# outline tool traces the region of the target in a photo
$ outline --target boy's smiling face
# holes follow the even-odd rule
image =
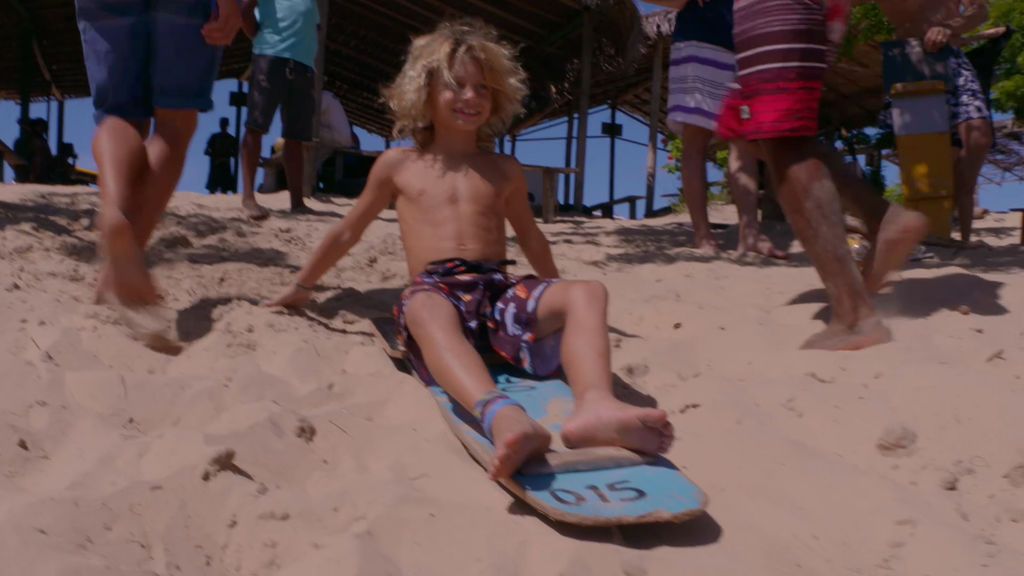
[[[491,90],[480,64],[473,58],[461,55],[453,61],[451,84],[439,73],[433,78],[431,88],[431,104],[432,120],[435,130],[478,132],[490,119],[493,104]]]

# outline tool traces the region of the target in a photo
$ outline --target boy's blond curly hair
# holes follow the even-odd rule
[[[430,110],[430,92],[432,80],[439,75],[445,81],[452,82],[452,69],[458,56],[470,57],[480,65],[492,95],[492,109],[490,118],[478,132],[478,146],[484,150],[493,149],[494,141],[503,135],[516,117],[524,110],[522,102],[528,91],[526,73],[518,62],[513,48],[499,39],[497,32],[494,28],[477,19],[463,19],[456,21],[441,23],[434,32],[414,38],[408,51],[404,66],[392,84],[383,89],[384,99],[391,111],[394,121],[393,136],[397,139],[412,138],[420,150],[428,147],[433,142],[434,130]]]

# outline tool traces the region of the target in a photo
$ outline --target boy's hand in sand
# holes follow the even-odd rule
[[[292,285],[286,292],[274,300],[268,303],[267,306],[274,307],[282,307],[295,309],[304,307],[311,299],[313,291],[306,287],[301,287],[297,285]]]
[[[238,0],[217,0],[218,9],[211,19],[202,29],[202,34],[207,43],[214,46],[225,46],[230,45],[241,26],[241,12]]]

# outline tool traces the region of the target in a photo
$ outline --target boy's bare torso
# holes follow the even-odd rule
[[[506,258],[505,204],[511,181],[509,176],[510,164],[507,159],[493,154],[481,153],[460,161],[441,160],[440,156],[408,149],[391,177],[396,189],[396,207],[410,276],[414,277],[425,269],[430,262],[452,258],[461,258],[469,260],[496,261]]]

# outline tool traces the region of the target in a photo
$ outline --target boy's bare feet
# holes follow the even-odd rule
[[[665,453],[674,441],[674,430],[665,410],[635,407],[620,401],[611,396],[584,399],[579,399],[574,415],[563,425],[562,436],[564,444],[570,448],[606,446],[616,446],[650,454]]]
[[[881,289],[888,274],[902,267],[910,255],[926,236],[928,231],[928,220],[924,215],[894,204],[890,206],[882,220],[877,237],[864,260],[864,278],[865,286],[870,293],[874,293]]]
[[[163,306],[153,305],[133,307],[131,306],[117,305],[118,312],[123,322],[134,338],[140,341],[147,347],[155,351],[172,355],[176,355],[181,352],[182,346],[175,336],[176,313],[172,310]]]
[[[303,203],[291,207],[290,212],[293,214],[313,214],[316,212],[311,208]]]
[[[247,216],[254,221],[260,221],[269,217],[269,211],[265,208],[257,203],[255,199],[243,198],[242,205]]]
[[[527,459],[544,454],[550,446],[551,436],[548,431],[532,419],[521,408],[509,406],[498,411],[494,418],[492,429],[495,454],[489,472],[490,477],[495,480],[509,477],[517,471]]]
[[[111,224],[104,230],[103,240],[107,258],[106,270],[109,274],[100,281],[109,282],[110,288],[119,303],[129,306],[143,306],[156,304],[158,300],[157,291],[145,266],[143,254],[137,244],[130,224],[124,219]]]
[[[704,256],[713,257],[717,257],[720,253],[720,248],[711,234],[706,236],[696,236],[694,240],[693,247]]]
[[[876,317],[870,317],[860,321],[855,327],[851,328],[834,324],[829,326],[824,330],[812,336],[802,345],[802,349],[811,349],[835,351],[854,351],[889,342],[893,338],[890,330]]]
[[[756,231],[741,231],[736,253],[737,256],[743,256],[748,252],[774,259],[784,260],[788,258],[788,254],[785,252],[776,248],[767,236]]]

